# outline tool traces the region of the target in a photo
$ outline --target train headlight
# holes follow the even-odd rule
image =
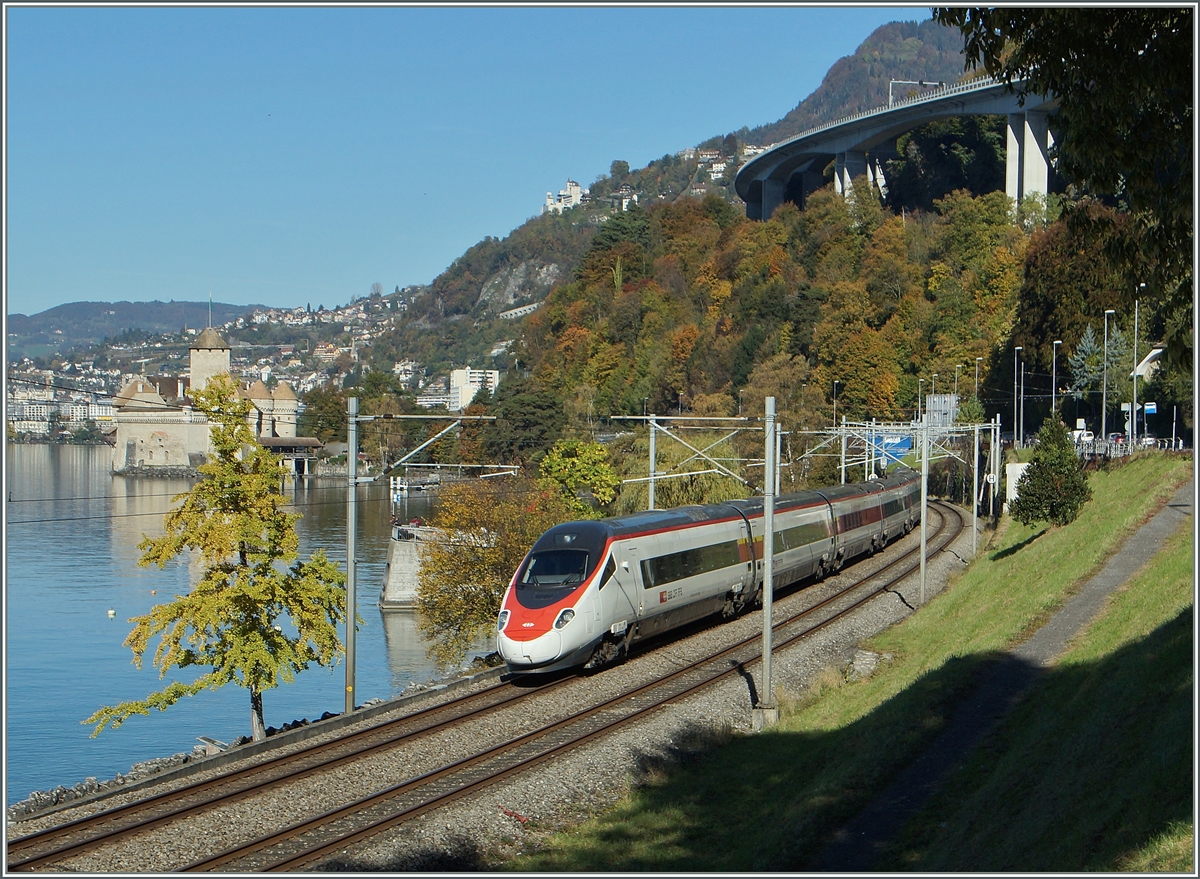
[[[502,631],[505,627],[510,615],[510,611],[508,609],[504,609],[499,613],[497,627],[498,631]]]
[[[555,629],[561,629],[574,618],[575,612],[573,609],[567,608],[560,613],[554,624]]]

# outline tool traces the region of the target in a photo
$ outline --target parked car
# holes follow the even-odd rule
[[[1124,434],[1118,432],[1116,433],[1110,433],[1108,436],[1108,442],[1113,443],[1119,444],[1125,442],[1125,438]]]
[[[1076,444],[1085,443],[1093,443],[1095,438],[1093,432],[1089,430],[1073,430],[1071,433],[1071,437]]]

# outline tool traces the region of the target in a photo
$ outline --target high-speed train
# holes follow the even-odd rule
[[[651,511],[598,520],[564,523],[549,530],[536,541],[511,580],[498,614],[498,652],[512,673],[547,672],[578,666],[598,667],[618,659],[636,641],[717,612],[729,617],[761,602],[764,499],[758,498]],[[822,579],[856,556],[882,549],[888,542],[910,531],[920,520],[920,476],[906,468],[880,479],[779,496],[775,499],[772,586],[778,589],[807,577]]]

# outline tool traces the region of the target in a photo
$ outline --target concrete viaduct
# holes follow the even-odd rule
[[[834,186],[839,193],[848,192],[852,180],[865,174],[885,195],[887,191],[883,170],[886,160],[897,157],[896,137],[926,123],[960,115],[1002,114],[1008,117],[1006,165],[1006,193],[1017,202],[1027,195],[1048,192],[1050,173],[1048,151],[1053,142],[1047,121],[1057,108],[1057,101],[1043,96],[1027,95],[1023,107],[1018,102],[1018,94],[986,78],[940,88],[878,109],[863,112],[814,128],[774,145],[745,164],[735,176],[735,190],[744,201],[749,219],[767,219],[784,200],[803,206],[805,197],[825,184],[824,171],[831,161],[835,162]]]

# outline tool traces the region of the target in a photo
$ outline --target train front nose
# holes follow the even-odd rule
[[[558,631],[552,630],[532,639],[521,641],[510,638],[502,632],[498,638],[498,651],[506,663],[511,667],[536,668],[558,660],[562,654],[562,636]]]

